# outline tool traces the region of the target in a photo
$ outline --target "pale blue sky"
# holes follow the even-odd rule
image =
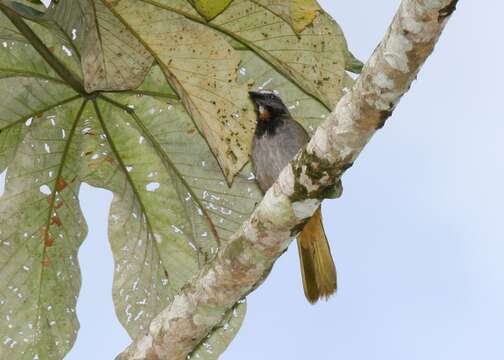
[[[501,18],[504,8],[502,2],[492,1],[492,8],[476,1],[461,1],[435,51],[383,130],[377,134],[344,178],[345,193],[341,199],[324,203],[325,222],[339,274],[339,292],[328,302],[310,306],[303,297],[296,248],[292,247],[277,263],[266,282],[248,298],[248,313],[241,331],[222,358],[226,360],[291,359],[364,359],[369,360],[504,359],[504,305],[504,227],[503,223],[504,183],[504,112],[501,105],[503,79],[501,64],[504,53],[500,36],[504,31]],[[81,329],[75,346],[66,360],[111,359],[130,342],[115,318],[111,297],[113,263],[107,241],[106,220],[111,194],[84,185],[81,192],[82,207],[89,225],[89,235],[79,253],[83,282],[78,307]],[[351,1],[319,0],[343,27],[351,48],[357,57],[365,61],[380,40],[400,1]]]

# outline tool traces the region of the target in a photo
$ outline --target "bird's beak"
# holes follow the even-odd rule
[[[249,91],[249,95],[251,99],[255,102],[257,102],[258,99],[262,98],[262,94],[258,92],[253,91]]]

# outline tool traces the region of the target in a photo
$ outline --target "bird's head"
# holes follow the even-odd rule
[[[268,122],[272,120],[279,119],[286,115],[289,115],[289,111],[279,96],[272,92],[268,91],[250,91],[249,93],[250,97],[254,103],[256,109],[258,122]]]

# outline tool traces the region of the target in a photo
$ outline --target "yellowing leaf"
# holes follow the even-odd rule
[[[319,5],[316,0],[290,0],[290,17],[292,21],[293,27],[297,32],[301,32],[308,26],[312,23],[315,18],[317,14],[321,9]]]
[[[311,95],[315,97],[329,108],[333,108],[341,96],[342,82],[345,76],[346,56],[347,50],[345,38],[338,25],[327,14],[321,14],[315,18],[312,25],[303,32],[300,37],[292,30],[291,26],[269,10],[250,1],[242,0],[235,0],[223,14],[212,21],[214,25],[248,47],[274,66],[283,74]]]
[[[208,20],[211,20],[227,8],[226,7],[234,0],[189,0],[200,14]]]
[[[300,33],[309,25],[313,22],[317,14],[321,9],[316,0],[253,0],[253,2],[261,5],[269,10],[289,23],[296,32]]]
[[[250,146],[255,124],[255,113],[249,100],[246,87],[236,84],[236,70],[240,61],[238,53],[220,36],[213,31],[180,15],[146,3],[139,8],[137,0],[126,0],[119,3],[111,2],[110,5],[113,10],[141,39],[156,57],[170,82],[192,117],[199,130],[205,137],[217,159],[229,183],[248,160]]]

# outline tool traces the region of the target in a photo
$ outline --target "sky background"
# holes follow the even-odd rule
[[[276,264],[269,278],[248,297],[248,313],[241,331],[221,358],[225,360],[310,359],[422,360],[451,359],[504,359],[504,353],[504,227],[503,223],[504,183],[504,112],[502,108],[502,61],[504,54],[501,40],[495,35],[504,33],[502,17],[504,4],[493,0],[491,8],[475,1],[461,1],[432,55],[382,131],[378,132],[351,169],[344,176],[344,194],[341,199],[324,202],[325,225],[338,271],[339,287],[337,295],[314,306],[307,303],[303,295],[296,249],[293,245]],[[79,253],[83,282],[77,309],[81,327],[77,341],[66,360],[111,359],[131,341],[115,317],[111,296],[113,264],[107,238],[107,219],[111,196],[108,192],[83,185],[81,192],[81,205],[89,226],[89,234]],[[381,39],[398,5],[398,0],[368,1],[318,0],[340,24],[355,55],[365,61]]]

